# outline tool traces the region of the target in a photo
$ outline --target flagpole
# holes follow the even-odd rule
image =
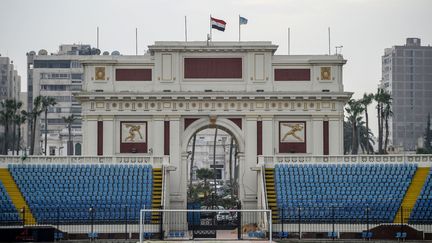
[[[330,54],[330,27],[328,28],[329,36],[329,56]]]
[[[187,16],[184,16],[185,31],[185,42],[189,41],[187,39]]]
[[[136,27],[136,31],[135,35],[136,33],[136,39],[135,37],[136,43],[136,55],[138,55],[138,31]]]
[[[288,55],[290,55],[290,28],[288,28]]]
[[[240,14],[239,16],[239,43],[241,40],[241,27],[240,18]]]
[[[210,27],[209,25],[210,29],[210,41],[212,41],[212,29],[211,18],[212,18],[210,13],[210,21],[209,19],[210,23],[209,21]]]

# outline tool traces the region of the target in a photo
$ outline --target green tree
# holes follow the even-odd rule
[[[385,100],[383,112],[385,128],[385,132],[384,149],[384,153],[387,153],[388,142],[389,138],[389,125],[388,123],[389,119],[393,114],[391,107],[391,98],[389,94],[386,96],[386,100]]]
[[[13,118],[15,123],[18,127],[18,134],[16,142],[16,154],[19,155],[19,150],[22,148],[21,143],[21,125],[25,123],[27,118],[27,113],[23,110]]]
[[[363,111],[363,107],[361,103],[357,100],[351,99],[348,103],[346,108],[345,109],[348,114],[348,120],[351,122],[352,126],[352,154],[358,154],[359,140],[359,135],[358,124],[362,119],[361,114]]]
[[[372,94],[364,93],[363,97],[360,102],[363,106],[364,111],[365,115],[366,123],[366,131],[369,131],[369,123],[368,110],[368,106],[372,103],[374,96],[374,94]],[[369,147],[366,147],[366,150],[367,154],[371,154],[370,153]],[[369,133],[367,133],[366,136],[367,136],[367,140],[369,140]]]
[[[389,132],[388,125],[388,121],[391,115],[392,115],[391,104],[391,100],[392,100],[391,96],[388,92],[381,88],[380,87],[374,97],[374,98],[377,103],[377,107],[376,105],[377,110],[378,124],[378,154],[382,154],[386,153],[386,148],[387,150]],[[384,136],[384,129],[386,130],[386,134]]]
[[[38,96],[34,98],[33,102],[33,106],[32,110],[28,113],[27,112],[27,117],[30,123],[31,136],[30,147],[30,155],[34,155],[35,141],[37,121],[38,118],[43,111],[42,108],[42,102],[43,96]]]
[[[54,98],[52,97],[47,96],[43,96],[41,101],[42,105],[42,110],[44,113],[44,135],[44,152],[46,156],[47,154],[47,145],[48,123],[47,116],[49,107],[55,106],[57,104]]]
[[[68,132],[68,143],[67,141],[68,154],[66,155],[72,155],[74,154],[73,150],[74,150],[73,146],[72,135],[72,126],[73,122],[77,119],[76,118],[73,114],[66,117],[62,117],[63,121],[67,124]]]
[[[208,190],[205,190],[204,192],[204,196],[207,197],[209,189],[210,189],[208,182],[208,180],[213,179],[214,177],[214,171],[206,168],[201,168],[196,171],[196,175],[198,179],[202,180],[204,183],[203,187]]]
[[[357,126],[358,127],[359,141],[359,145],[363,153],[368,151],[373,154],[373,144],[374,146],[375,142],[373,139],[373,134],[371,130],[367,131],[364,121],[360,121]],[[353,131],[352,124],[350,120],[346,120],[348,121],[344,121],[344,154],[349,154],[352,150],[352,142],[353,138],[352,137]]]
[[[4,127],[4,134],[3,149],[2,154],[6,155],[8,154],[8,150],[10,146],[9,142],[10,124],[13,123],[13,119],[17,105],[17,104],[16,100],[11,99],[8,99],[0,101],[0,119],[1,123]]]
[[[12,149],[12,154],[14,154],[17,137],[17,126],[16,119],[17,121],[17,116],[20,116],[20,110],[22,106],[22,102],[20,101],[13,100],[13,103],[11,113],[12,111],[11,121],[13,125],[12,134],[12,144],[11,151]],[[18,140],[20,139],[19,137]]]

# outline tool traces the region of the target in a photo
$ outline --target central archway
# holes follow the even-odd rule
[[[181,180],[180,191],[182,191],[182,196],[185,200],[183,205],[186,207],[187,195],[187,191],[188,185],[187,180],[189,176],[187,172],[189,163],[188,158],[188,145],[191,141],[194,135],[203,130],[210,128],[217,128],[224,131],[231,136],[235,140],[237,147],[236,159],[238,166],[237,172],[238,171],[237,183],[238,187],[238,198],[241,202],[244,194],[243,177],[245,168],[244,161],[244,156],[245,146],[244,131],[241,129],[242,125],[238,125],[229,119],[222,117],[214,118],[216,117],[204,117],[197,120],[188,125],[184,131],[181,136],[181,157],[182,159],[179,165],[180,169]]]
[[[201,118],[195,121],[186,128],[183,134],[182,147],[182,153],[187,153],[188,142],[192,139],[193,135],[200,131],[208,128],[212,128],[216,127],[219,129],[223,130],[229,134],[234,137],[238,144],[239,153],[243,153],[245,148],[244,132],[240,128],[237,124],[226,118],[217,118],[216,120],[212,120],[213,118],[208,117],[206,118]]]

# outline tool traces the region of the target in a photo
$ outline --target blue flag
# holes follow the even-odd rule
[[[239,23],[240,25],[244,25],[248,23],[248,19],[247,19],[243,17],[239,16]]]

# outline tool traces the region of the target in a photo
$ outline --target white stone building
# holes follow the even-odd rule
[[[342,68],[346,61],[341,55],[273,55],[278,47],[269,42],[176,42],[157,42],[149,47],[148,54],[141,56],[88,56],[81,59],[84,69],[83,91],[76,95],[83,108],[83,155],[167,156],[171,170],[169,178],[169,208],[186,208],[188,143],[195,133],[210,127],[216,127],[232,135],[238,144],[239,182],[239,197],[244,208],[257,208],[257,175],[254,169],[261,158],[290,154],[307,155],[343,155],[343,131],[344,105],[353,93],[344,92]]]
[[[46,50],[40,50],[37,55],[34,51],[27,53],[28,81],[28,91],[27,104],[29,112],[33,107],[33,99],[39,95],[54,97],[57,103],[54,107],[50,107],[48,111],[48,124],[47,155],[67,155],[68,153],[63,132],[67,125],[62,118],[73,114],[77,118],[72,127],[74,131],[73,142],[74,140],[74,147],[80,148],[82,143],[81,128],[81,104],[74,98],[73,93],[80,91],[82,87],[83,69],[79,61],[83,55],[91,55],[91,45],[61,45],[58,52],[49,54]],[[44,154],[44,114],[41,114],[36,132],[35,150],[35,154]],[[70,152],[75,155],[81,155],[75,151]]]

